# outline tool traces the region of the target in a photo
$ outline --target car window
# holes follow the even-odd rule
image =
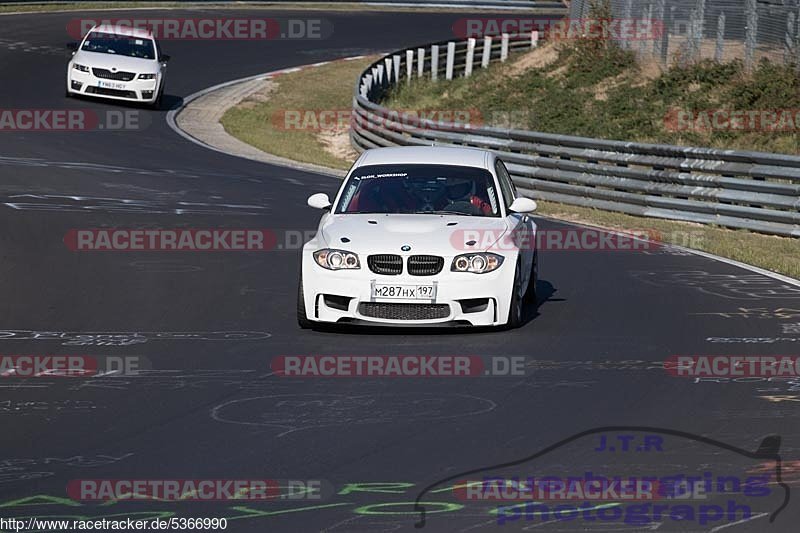
[[[448,214],[496,217],[500,216],[498,196],[491,173],[481,168],[451,165],[397,164],[393,165],[370,165],[355,169],[345,185],[335,213],[414,214]]]
[[[513,183],[507,170],[501,160],[496,160],[495,167],[502,193],[504,198],[505,206],[508,207],[512,204],[516,196],[516,192]]]
[[[152,39],[95,31],[88,35],[83,44],[81,50],[89,52],[101,53],[146,59],[155,59],[155,50],[154,43]]]

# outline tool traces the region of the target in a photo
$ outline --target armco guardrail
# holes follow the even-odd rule
[[[494,61],[504,60],[508,50],[525,50],[537,45],[536,34],[529,40],[509,42],[508,37],[454,42],[442,42],[398,51],[375,62],[358,77],[353,103],[353,118],[350,135],[353,146],[360,151],[373,147],[413,145],[447,145],[476,147],[496,151],[507,164],[516,185],[524,195],[534,198],[637,215],[716,225],[784,236],[800,237],[800,157],[776,154],[612,141],[494,127],[474,127],[419,118],[380,106],[381,100],[392,87],[415,77],[443,78],[463,76]]]

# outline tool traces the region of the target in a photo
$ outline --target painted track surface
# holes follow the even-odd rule
[[[0,469],[1,516],[125,516],[130,513],[173,512],[178,516],[227,516],[233,531],[388,531],[412,529],[416,515],[365,514],[364,504],[413,501],[417,489],[451,474],[518,458],[584,429],[607,425],[648,425],[701,434],[752,450],[766,434],[781,434],[786,461],[800,451],[798,385],[788,382],[699,383],[671,377],[658,366],[672,354],[798,354],[800,331],[800,288],[704,258],[664,250],[647,253],[542,252],[539,309],[526,326],[513,332],[410,331],[305,332],[296,327],[294,312],[299,253],[72,253],[61,240],[70,228],[232,227],[313,230],[319,214],[304,205],[310,191],[334,192],[338,182],[327,177],[251,162],[205,150],[177,136],[164,122],[165,111],[151,112],[144,132],[2,133],[0,140],[0,280],[0,354],[140,355],[152,361],[155,371],[139,378],[1,380],[0,419],[3,429]],[[321,42],[169,42],[168,103],[210,85],[269,70],[442,39],[458,14],[321,13],[336,27],[332,38]],[[339,489],[350,483],[394,482],[380,492],[341,490],[322,509],[281,512],[318,505],[307,502],[158,504],[138,502],[93,507],[64,500],[67,481],[82,478],[258,478],[325,479]],[[540,363],[528,378],[412,380],[289,380],[270,376],[270,359],[293,354],[523,355]],[[2,18],[0,107],[117,109],[113,104],[63,98],[65,25],[73,14],[37,14]],[[491,528],[490,514],[453,513],[426,526],[431,532]],[[738,531],[791,531],[793,523],[756,520],[729,528]],[[214,332],[251,332],[234,341]],[[503,526],[518,529],[533,524],[523,521]],[[741,308],[762,310],[725,317]],[[542,220],[543,228],[568,227]]]

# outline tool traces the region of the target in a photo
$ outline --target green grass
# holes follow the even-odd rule
[[[356,79],[376,58],[365,58],[356,60],[337,62],[280,76],[276,80],[277,88],[266,100],[252,97],[245,100],[225,113],[221,122],[228,133],[266,152],[299,161],[341,169],[348,169],[353,162],[338,158],[326,151],[316,129],[288,130],[276,126],[276,119],[286,110],[314,111],[329,110],[349,112]]]
[[[718,227],[665,220],[632,216],[626,214],[541,201],[537,213],[550,217],[592,225],[610,229],[633,231],[646,231],[664,241],[728,258],[800,279],[800,239],[764,235],[741,230],[734,230]]]

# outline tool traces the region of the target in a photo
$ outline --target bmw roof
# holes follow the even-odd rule
[[[359,159],[356,166],[387,164],[436,164],[466,166],[482,168],[488,168],[491,161],[492,154],[488,151],[472,148],[432,146],[416,146],[412,147],[399,147],[377,148],[365,151]]]

